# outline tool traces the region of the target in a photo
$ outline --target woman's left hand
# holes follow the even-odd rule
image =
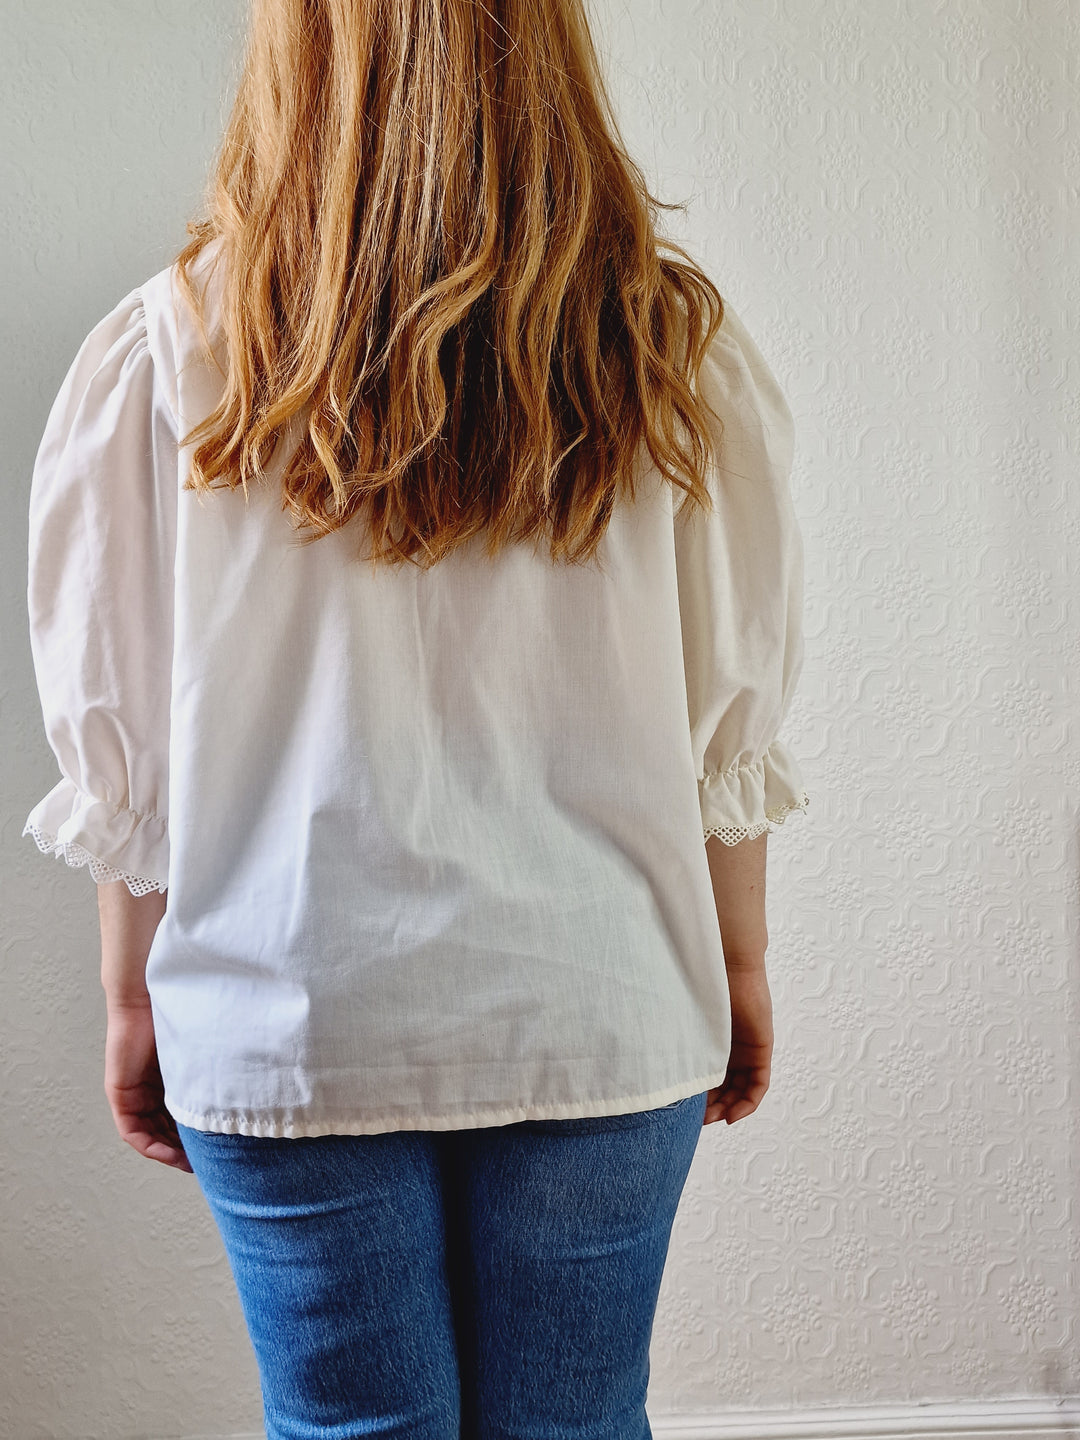
[[[105,1054],[105,1091],[117,1129],[122,1139],[145,1157],[190,1173],[193,1169],[185,1154],[174,1119],[165,1107],[163,1082],[159,1067],[151,1006],[148,995],[145,1000],[119,1002],[109,999],[107,1005],[108,1023]]]

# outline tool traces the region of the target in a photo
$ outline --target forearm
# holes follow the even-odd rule
[[[768,940],[765,904],[765,890],[768,831],[755,838],[743,840],[732,846],[725,845],[718,836],[712,836],[705,842],[727,970],[763,967]]]
[[[145,978],[146,963],[154,936],[166,909],[167,895],[154,891],[139,897],[133,896],[123,880],[97,885],[101,947],[101,981],[109,1003],[114,1005],[145,1004],[148,999]]]

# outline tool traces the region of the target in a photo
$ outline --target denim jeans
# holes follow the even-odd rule
[[[674,1217],[703,1125],[706,1091],[658,1109],[605,1117],[532,1121],[454,1131],[413,1131],[284,1139],[213,1133],[178,1127],[190,1163],[222,1237],[259,1368],[267,1440],[339,1440],[374,1433],[386,1440],[641,1440],[652,1436],[645,1410],[652,1325]]]

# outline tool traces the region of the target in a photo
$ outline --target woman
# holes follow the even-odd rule
[[[776,381],[732,308],[682,250],[656,238],[653,199],[619,141],[579,0],[256,0],[242,78],[203,220],[174,264],[129,292],[85,339],[51,410],[32,479],[28,602],[46,733],[63,777],[30,813],[24,833],[97,880],[108,1022],[105,1088],[119,1134],[144,1156],[194,1173],[221,1231],[258,1361],[268,1436],[645,1436],[649,1338],[672,1223],[702,1125],[750,1115],[768,1087],[773,1036],[765,960],[765,850],[769,824],[808,804],[795,759],[777,738],[802,666],[802,547],[789,493],[792,417]]]

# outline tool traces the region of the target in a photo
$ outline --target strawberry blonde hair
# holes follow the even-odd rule
[[[655,211],[686,208],[655,200],[620,140],[581,0],[449,0],[252,0],[245,53],[236,96],[207,191],[206,219],[190,221],[177,275],[210,356],[202,300],[187,268],[215,240],[225,268],[220,315],[227,362],[221,403],[183,439],[196,444],[186,489],[204,491],[262,480],[288,426],[298,439],[281,475],[282,503],[309,544],[366,510],[371,562],[433,564],[481,533],[490,555],[510,541],[547,539],[553,561],[582,562],[595,554],[619,495],[634,496],[634,462],[643,444],[661,475],[709,509],[705,473],[715,454],[706,414],[721,421],[696,392],[698,370],[724,315],[721,294],[681,247],[656,237]]]

